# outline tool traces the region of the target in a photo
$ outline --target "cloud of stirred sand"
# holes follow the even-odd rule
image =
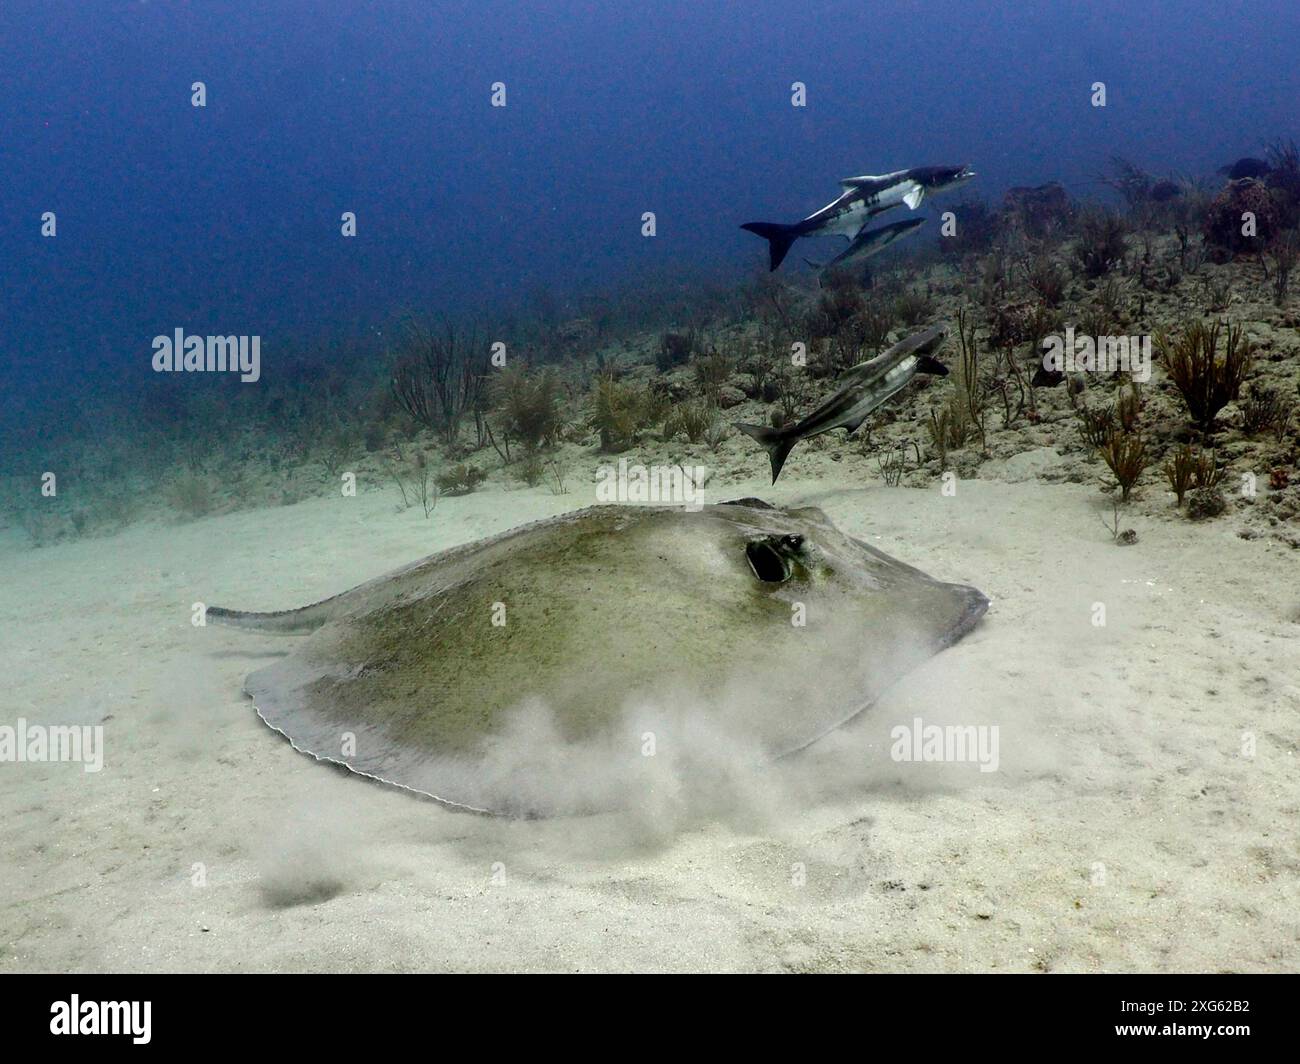
[[[820,806],[857,806],[871,798],[1011,786],[1060,769],[1063,754],[1044,733],[1050,681],[1045,673],[1041,688],[1008,682],[1000,657],[980,648],[979,629],[964,642],[933,657],[902,632],[892,648],[845,643],[799,676],[735,677],[713,698],[678,689],[623,699],[615,723],[594,740],[567,741],[550,707],[536,700],[523,703],[475,761],[430,763],[426,791],[501,813],[507,817],[442,816],[384,807],[382,834],[419,824],[421,840],[453,839],[464,848],[516,846],[525,833],[529,844],[586,857],[659,849],[685,833],[720,824],[742,833],[784,836]],[[318,802],[302,825],[281,824],[272,859],[262,862],[270,904],[293,904],[355,878],[356,852],[373,842],[369,829],[339,835]],[[998,727],[1002,738],[997,772],[981,772],[977,763],[910,762],[895,760],[893,730],[919,718],[938,725]],[[774,759],[760,740],[755,715],[778,713],[827,722],[825,733],[805,748]],[[881,655],[893,655],[906,674],[860,714],[840,727],[831,726],[860,706]],[[359,809],[347,814],[356,828]]]
[[[438,761],[429,765],[424,790],[508,815],[577,817],[611,812],[626,837],[658,842],[709,822],[722,822],[741,830],[769,830],[792,811],[821,803],[852,799],[882,785],[929,790],[988,784],[1046,764],[1032,743],[1019,743],[991,774],[974,764],[906,763],[893,759],[891,729],[923,720],[941,725],[1010,729],[1012,740],[1029,734],[1024,711],[1002,705],[995,676],[982,682],[960,646],[933,658],[909,633],[897,632],[892,646],[863,647],[857,638],[842,637],[798,675],[736,676],[708,699],[691,690],[674,689],[624,698],[613,725],[596,738],[582,742],[566,741],[550,707],[536,700],[523,703],[475,762]],[[886,658],[906,675],[862,714],[837,727],[862,706]],[[763,737],[789,735],[776,759]],[[815,738],[805,749],[788,752]]]

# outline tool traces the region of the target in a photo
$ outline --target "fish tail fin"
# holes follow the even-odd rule
[[[772,482],[775,483],[790,452],[797,441],[794,437],[788,436],[781,431],[763,426],[736,422],[735,427],[758,442],[768,453],[772,471]]]
[[[818,274],[818,281],[819,287],[825,287],[826,281],[826,269],[825,264],[819,264],[805,258],[803,261]]]
[[[797,226],[775,223],[755,222],[743,224],[741,228],[766,239],[769,243],[770,271],[775,271],[784,259],[794,241],[800,234]]]

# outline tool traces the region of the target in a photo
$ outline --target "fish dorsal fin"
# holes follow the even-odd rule
[[[837,383],[854,381],[866,376],[891,360],[906,354],[924,353],[937,349],[945,334],[941,327],[932,327],[905,338],[873,358],[849,368],[839,375]],[[922,371],[946,376],[947,370],[937,363],[941,369],[926,369]]]
[[[901,170],[880,175],[862,175],[841,179],[839,183],[845,190],[851,190],[863,185],[877,183],[888,184],[902,177],[907,171]]]
[[[925,195],[925,190],[923,186],[918,185],[903,197],[903,201],[909,208],[913,210],[917,209],[924,199]]]
[[[875,358],[858,364],[842,372],[837,378],[837,383],[847,383],[867,376],[878,367],[880,360],[880,355]]]

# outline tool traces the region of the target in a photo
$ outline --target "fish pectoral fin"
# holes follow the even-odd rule
[[[853,436],[870,415],[869,410],[854,421],[846,422],[844,426],[847,431],[847,436]]]
[[[903,198],[903,202],[911,209],[915,210],[923,202],[925,195],[924,187],[918,186],[906,194]]]

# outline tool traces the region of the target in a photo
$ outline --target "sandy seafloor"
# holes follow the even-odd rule
[[[805,753],[804,761],[737,784],[727,803],[693,811],[689,795],[643,813],[515,822],[462,814],[317,764],[265,727],[240,693],[243,676],[286,647],[270,637],[189,624],[193,601],[264,610],[303,605],[439,549],[590,502],[590,490],[493,489],[442,501],[428,522],[417,510],[394,513],[392,491],[231,514],[182,525],[138,525],[117,536],[30,550],[11,529],[0,546],[0,661],[5,721],[105,724],[106,767],[94,775],[73,764],[0,764],[0,971],[546,970],[972,971],[1293,970],[1300,965],[1300,555],[1274,540],[1240,540],[1229,525],[1131,519],[1141,543],[1118,548],[1097,518],[1110,506],[1091,486],[962,482],[954,499],[931,490],[833,484],[789,475],[775,490],[758,481],[729,486],[712,501],[746,495],[821,505],[841,528],[940,578],[972,583],[993,600],[974,633],[909,676],[868,713]],[[913,718],[999,724],[1002,770],[892,764],[882,725]],[[1093,626],[1093,603],[1106,603],[1106,626]],[[1255,757],[1243,756],[1243,733],[1255,736]]]

